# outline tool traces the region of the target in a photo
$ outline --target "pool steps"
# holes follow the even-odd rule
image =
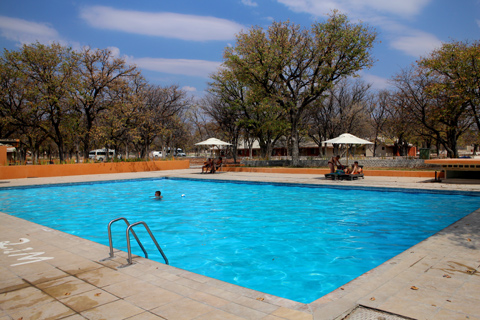
[[[130,231],[132,233],[143,252],[144,252],[145,258],[148,258],[148,254],[135,232],[134,233],[133,227],[137,225],[142,224],[145,228],[149,234],[163,258],[166,264],[169,265],[168,259],[167,258],[147,224],[145,222],[141,221],[130,224],[127,219],[123,217],[119,217],[110,221],[108,225],[108,232],[110,252],[109,253],[109,257],[99,261],[105,261],[114,258],[113,245],[111,229],[112,224],[117,221],[123,220],[127,224],[126,235],[128,252],[127,265],[118,266],[121,268],[129,266],[133,264],[132,258],[130,242]]]

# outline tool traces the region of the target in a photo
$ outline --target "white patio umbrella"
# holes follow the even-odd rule
[[[347,166],[348,164],[348,145],[356,145],[373,144],[373,143],[367,140],[359,138],[353,135],[348,133],[345,133],[335,138],[328,140],[322,142],[326,143],[337,144],[342,144],[347,145]]]
[[[233,145],[231,144],[223,141],[216,138],[210,138],[206,140],[195,144],[195,145],[204,146],[210,146],[215,147],[216,145],[218,149],[219,146],[224,146]]]
[[[230,143],[226,142],[223,141],[216,138],[210,138],[206,140],[195,144],[196,145],[201,145],[214,146],[218,146],[231,145]]]

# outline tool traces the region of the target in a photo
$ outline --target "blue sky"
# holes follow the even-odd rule
[[[88,46],[95,48],[110,48],[115,54],[126,58],[129,63],[137,65],[150,83],[164,86],[175,84],[197,96],[202,96],[209,80],[208,76],[221,65],[224,48],[235,44],[235,34],[252,26],[268,27],[272,21],[291,21],[307,28],[315,21],[323,21],[334,8],[345,14],[353,21],[361,21],[376,29],[379,41],[374,48],[375,67],[361,72],[361,77],[378,89],[387,87],[389,78],[445,42],[453,40],[471,41],[480,39],[480,0],[254,0],[177,0],[137,1],[24,0],[10,1],[0,1],[0,45],[7,50],[17,50],[22,44],[35,42],[48,43],[55,41],[76,49]]]

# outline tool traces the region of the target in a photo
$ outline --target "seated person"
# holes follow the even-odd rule
[[[358,161],[355,161],[353,165],[352,164],[352,168],[348,171],[351,171],[348,173],[354,174],[358,174],[362,173],[362,168],[358,166]]]
[[[213,167],[213,162],[211,158],[208,158],[206,162],[205,160],[203,167],[202,165],[202,173],[209,173],[207,172],[211,171],[212,165]]]
[[[340,156],[338,155],[334,157],[333,157],[328,161],[328,165],[330,169],[330,173],[334,173],[335,171],[335,164],[338,168],[339,169],[343,169],[343,165],[339,162]]]
[[[215,163],[213,167],[215,167],[212,169],[213,171],[214,172],[220,168],[222,164],[222,157],[219,157],[217,161]]]

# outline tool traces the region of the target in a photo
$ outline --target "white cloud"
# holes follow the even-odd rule
[[[346,8],[343,6],[342,1],[331,1],[327,0],[323,1],[319,0],[320,1],[312,0],[276,0],[285,5],[292,10],[296,12],[300,12],[309,13],[316,16],[324,16],[328,13],[335,9],[337,9],[342,12],[347,12]]]
[[[185,86],[181,88],[183,90],[189,92],[195,92],[198,90],[194,87],[189,86]]]
[[[427,54],[437,48],[441,47],[442,43],[437,37],[431,34],[420,31],[413,31],[408,34],[399,36],[392,40],[391,45],[392,47],[405,53],[405,54],[417,57],[423,56]]]
[[[285,5],[294,11],[309,13],[318,16],[323,16],[335,9],[348,14],[354,17],[368,16],[374,14],[386,14],[404,17],[412,17],[420,13],[422,9],[433,0],[407,0],[397,1],[375,0],[276,0]]]
[[[435,35],[408,27],[406,23],[399,23],[398,21],[410,19],[419,14],[432,0],[408,0],[396,1],[374,0],[276,0],[284,4],[292,10],[299,12],[311,13],[316,16],[324,16],[335,9],[347,14],[352,19],[360,19],[379,28],[383,38],[389,40],[390,47],[400,51],[407,55],[418,57],[424,55],[441,46],[441,42]]]
[[[145,58],[129,58],[129,63],[132,63],[143,69],[165,73],[208,78],[210,74],[215,73],[220,66],[221,62],[208,61],[202,60],[176,59],[152,58],[147,57]]]
[[[101,6],[86,7],[82,10],[80,16],[92,26],[97,28],[122,31],[130,33],[179,39],[186,40],[203,41],[214,40],[227,40],[235,38],[235,34],[245,27],[241,25],[229,20],[206,16],[201,16],[162,12],[153,13],[136,11],[118,10],[113,8]]]
[[[257,3],[251,0],[241,0],[241,2],[245,5],[255,7],[259,6],[258,5]]]
[[[388,79],[374,75],[362,72],[361,77],[365,82],[370,83],[372,84],[372,88],[378,90],[387,89],[392,86],[389,82],[389,79]]]
[[[120,49],[117,47],[111,46],[106,48],[109,50],[110,50],[112,56],[116,58],[119,58],[120,56]]]
[[[60,42],[61,39],[57,31],[53,28],[44,23],[38,23],[16,18],[12,18],[4,16],[0,16],[0,29],[1,35],[9,40],[15,41],[21,44],[26,44],[33,43],[37,41],[41,43],[48,43],[54,41]]]
[[[398,50],[407,55],[413,56],[417,58],[428,53],[442,45],[442,41],[434,35],[417,29],[414,29],[387,18],[378,17],[375,21],[375,24],[381,28],[384,32],[384,39],[387,39],[391,48]]]
[[[362,9],[379,11],[379,12],[397,15],[404,17],[411,17],[419,14],[432,0],[408,0],[396,1],[374,0],[365,0],[361,1],[357,0],[347,1],[352,4],[354,8],[360,7]]]

